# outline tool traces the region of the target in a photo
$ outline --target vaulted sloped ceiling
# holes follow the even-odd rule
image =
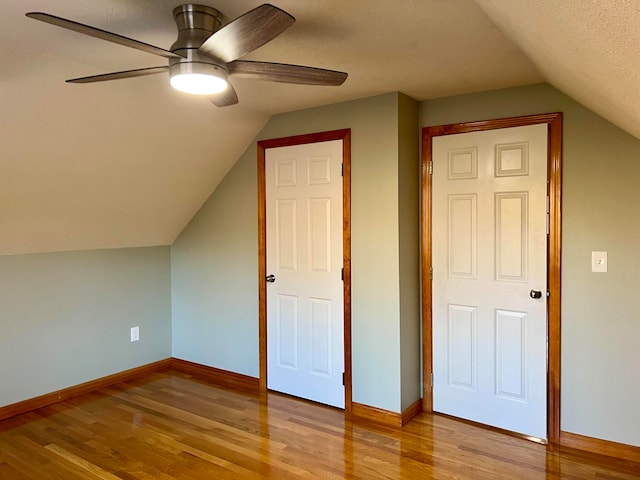
[[[477,2],[508,38],[517,44],[538,69],[549,83],[589,108],[640,139],[640,19],[640,0],[477,0]]]
[[[637,14],[634,1],[520,0],[329,0],[318,1],[272,0],[274,4],[296,16],[297,22],[282,35],[249,55],[248,59],[304,64],[345,71],[350,75],[342,87],[293,86],[245,80],[235,82],[240,104],[220,109],[201,98],[194,98],[172,91],[165,74],[89,85],[64,84],[67,78],[164,64],[160,58],[25,18],[25,11],[44,11],[167,48],[177,37],[171,9],[184,2],[177,0],[0,0],[0,207],[0,254],[171,244],[272,114],[396,91],[400,91],[420,100],[547,81],[633,133],[640,115],[632,90],[638,71],[633,36],[638,20],[617,12],[612,3]],[[258,0],[201,0],[232,19],[262,3]]]

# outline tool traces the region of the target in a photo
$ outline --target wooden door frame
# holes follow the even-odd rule
[[[547,301],[547,439],[550,444],[560,444],[560,409],[561,277],[561,199],[562,167],[562,112],[536,115],[426,127],[422,129],[422,195],[421,216],[422,318],[423,368],[423,411],[433,412],[433,394],[432,379],[433,369],[432,346],[432,282],[430,274],[432,249],[432,175],[429,167],[432,160],[432,139],[436,136],[464,133],[538,124],[548,124],[548,148],[547,193],[549,197],[549,233],[547,237],[547,286],[549,294]]]
[[[266,206],[265,149],[338,140],[343,141],[343,173],[343,266],[344,270],[343,279],[344,338],[344,376],[345,398],[345,412],[352,412],[352,368],[351,329],[351,129],[346,129],[337,130],[258,141],[257,145],[258,179],[258,257],[259,315],[259,386],[262,393],[267,393],[267,338],[266,277]]]

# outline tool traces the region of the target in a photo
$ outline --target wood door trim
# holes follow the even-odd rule
[[[259,330],[259,386],[262,393],[267,393],[267,329],[266,306],[266,207],[265,162],[265,151],[269,148],[273,148],[338,140],[343,140],[343,257],[344,279],[343,284],[344,330],[344,361],[345,411],[350,413],[352,409],[352,377],[351,322],[351,145],[351,129],[346,129],[257,141],[258,181],[258,240]]]
[[[562,163],[562,112],[428,127],[422,128],[422,196],[421,215],[422,247],[421,256],[422,279],[423,395],[423,412],[433,412],[433,389],[431,384],[433,371],[432,344],[432,282],[430,276],[432,244],[431,214],[432,210],[432,176],[429,171],[429,166],[432,159],[432,139],[436,136],[530,125],[548,124],[548,158],[547,191],[550,202],[550,215],[547,258],[548,276],[547,280],[549,293],[548,302],[547,417],[547,435],[549,444],[558,444],[560,440],[560,367],[561,337],[560,333],[561,321],[561,207]]]

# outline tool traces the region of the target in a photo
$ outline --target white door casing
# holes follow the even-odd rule
[[[265,149],[266,243],[266,273],[275,277],[275,281],[267,284],[266,302],[267,328],[267,388],[341,408],[345,407],[345,392],[343,383],[344,361],[344,325],[342,269],[343,265],[342,140],[329,141]]]
[[[547,298],[547,124],[525,126],[433,137],[432,216],[432,240],[433,410],[542,439],[547,438]],[[530,297],[531,290],[540,290],[542,297],[535,299]]]

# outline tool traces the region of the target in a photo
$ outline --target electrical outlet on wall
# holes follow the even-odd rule
[[[139,341],[139,327],[137,326],[133,327],[132,327],[130,331],[130,340],[131,342],[135,342]]]

